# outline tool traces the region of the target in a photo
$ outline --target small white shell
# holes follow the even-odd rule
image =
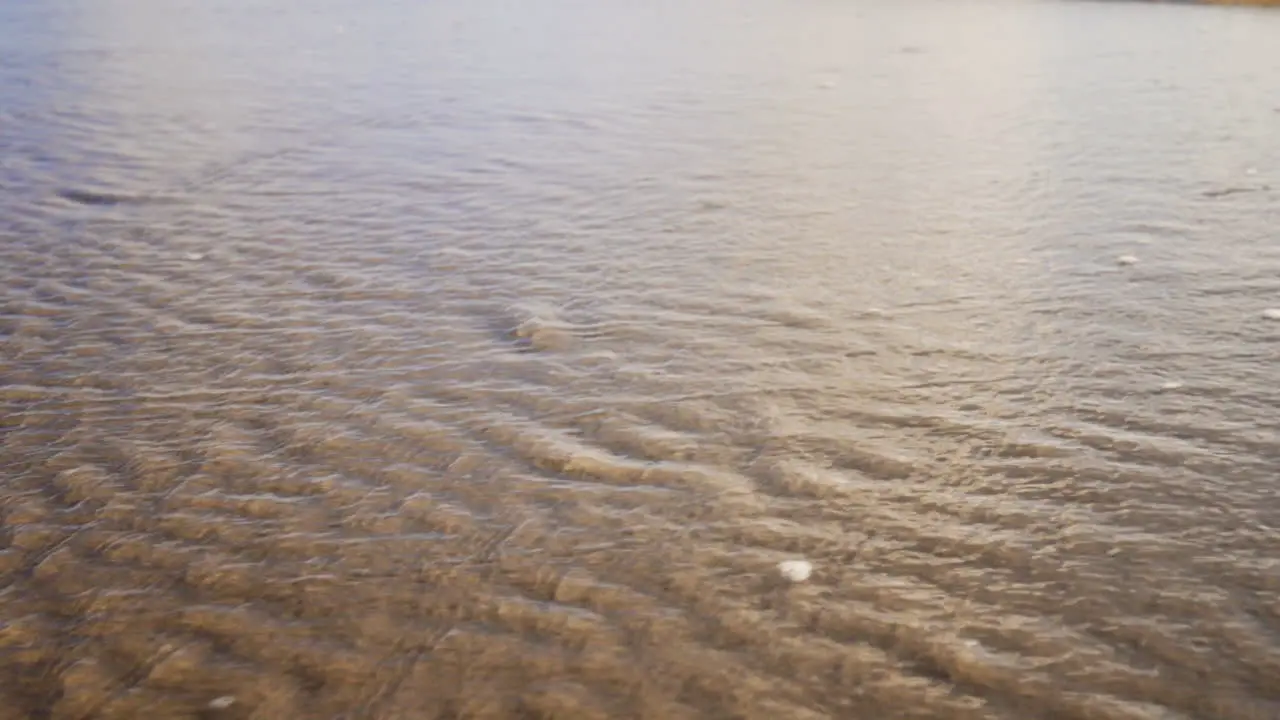
[[[222,696],[212,700],[208,703],[208,707],[215,710],[221,710],[229,708],[236,703],[236,698],[233,696]]]
[[[206,255],[202,253],[189,252],[185,254],[186,259],[193,262],[198,261],[205,259]]]
[[[1270,320],[1280,320],[1280,308],[1270,308],[1272,309],[1267,309],[1262,312],[1262,318]]]
[[[1161,390],[1168,391],[1178,390],[1184,388],[1184,383],[1177,381],[1167,381],[1161,385]]]
[[[1122,255],[1116,258],[1117,264],[1125,266],[1137,264],[1139,260],[1135,255]]]
[[[802,560],[790,560],[779,563],[777,568],[782,577],[791,582],[803,582],[811,576],[813,570],[813,566],[810,562]]]

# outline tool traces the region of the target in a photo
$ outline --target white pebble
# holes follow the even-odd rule
[[[194,261],[199,261],[205,259],[206,255],[202,253],[188,252],[185,256],[187,260]]]
[[[1182,389],[1184,387],[1184,383],[1177,381],[1169,381],[1161,384],[1161,390],[1170,391]]]
[[[1271,308],[1263,311],[1262,316],[1264,319],[1273,320],[1280,320],[1280,308]]]
[[[1123,255],[1116,258],[1116,262],[1120,265],[1133,265],[1138,263],[1139,259],[1133,255]]]
[[[207,704],[210,709],[221,710],[229,708],[236,703],[236,698],[232,696],[222,696],[212,700]]]
[[[779,573],[786,579],[792,582],[803,582],[811,576],[813,567],[810,562],[802,560],[790,560],[779,563],[778,568]]]

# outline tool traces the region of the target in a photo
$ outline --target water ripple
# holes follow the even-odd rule
[[[0,717],[135,718],[914,718],[920,720],[1271,720],[1280,715],[1280,510],[1273,487],[1280,445],[1275,309],[1275,137],[1265,81],[1280,72],[1275,15],[1226,8],[1104,4],[874,6],[548,4],[537,12],[485,2],[363,8],[341,0],[303,11],[266,2],[165,5],[126,0],[100,6],[8,3],[0,16]],[[803,581],[778,573],[788,560],[813,564]]]

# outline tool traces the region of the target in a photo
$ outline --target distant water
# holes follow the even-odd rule
[[[955,720],[1274,720],[1280,716],[1280,13],[1253,9],[1129,3],[772,0],[598,1],[15,0],[0,6],[0,718],[545,718]]]

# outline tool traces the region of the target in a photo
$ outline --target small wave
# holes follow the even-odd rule
[[[170,202],[171,199],[154,196],[123,194],[118,192],[71,188],[64,188],[57,191],[57,196],[65,200],[82,205],[91,206],[106,206],[152,204]]]
[[[507,333],[525,348],[538,351],[562,351],[573,347],[577,340],[574,326],[560,318],[554,308],[545,305],[529,304],[508,306],[506,313],[508,324]]]

